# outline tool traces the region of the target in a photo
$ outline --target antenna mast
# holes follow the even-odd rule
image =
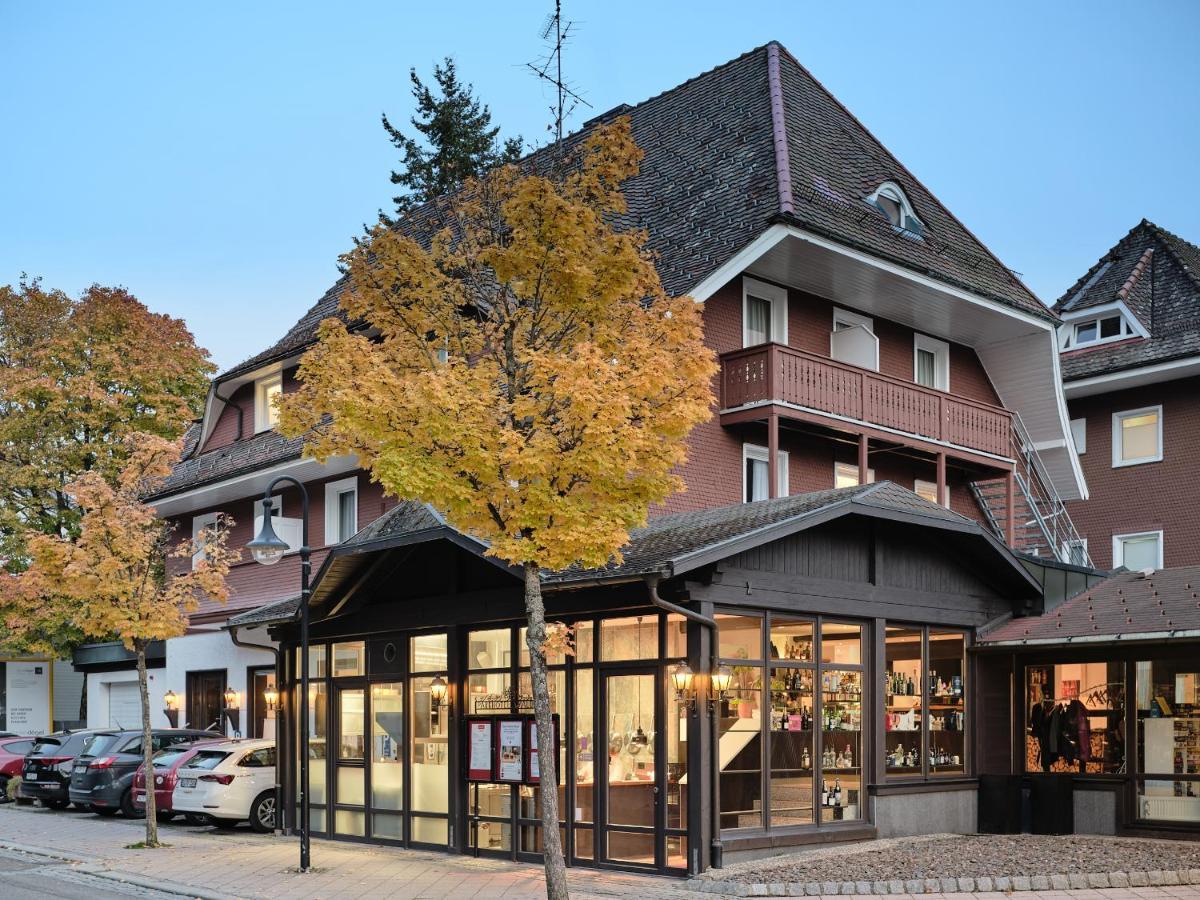
[[[561,156],[564,124],[577,105],[581,104],[590,108],[590,104],[570,88],[563,78],[562,53],[565,44],[569,39],[575,24],[571,21],[563,22],[561,8],[561,0],[555,0],[555,11],[548,15],[540,33],[541,39],[550,45],[546,56],[536,63],[526,63],[527,67],[540,79],[552,85],[556,92],[556,103],[551,109],[556,146]],[[549,74],[552,67],[555,74]]]

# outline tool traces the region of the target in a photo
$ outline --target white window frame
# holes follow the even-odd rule
[[[282,372],[277,372],[270,375],[257,379],[255,383],[255,432],[259,433],[273,429],[276,425],[278,420],[278,412],[267,404],[267,391],[277,384],[282,395]]]
[[[1122,300],[1072,312],[1062,313],[1063,324],[1059,328],[1059,345],[1062,352],[1083,347],[1092,347],[1136,337],[1148,338],[1150,334]],[[1122,326],[1118,335],[1105,338],[1099,338],[1099,321],[1119,315],[1122,321]],[[1080,343],[1076,340],[1078,327],[1085,326],[1090,323],[1097,323],[1097,337]]]
[[[1164,459],[1163,434],[1163,408],[1160,404],[1131,410],[1125,410],[1112,413],[1112,467],[1116,468],[1158,462]],[[1122,458],[1122,423],[1123,419],[1155,412],[1157,419],[1157,451],[1155,455],[1126,460]]]
[[[358,476],[353,476],[325,484],[325,545],[330,546],[342,542],[353,535],[338,535],[338,529],[340,518],[340,495],[352,491],[355,495],[356,526],[359,499]],[[337,535],[337,540],[331,540],[331,535]]]
[[[1086,417],[1070,419],[1070,426],[1073,442],[1078,455],[1085,455],[1087,447],[1087,421]]]
[[[1145,531],[1121,534],[1114,534],[1112,538],[1113,567],[1116,568],[1124,565],[1124,551],[1123,542],[1132,539],[1156,537],[1158,548],[1155,570],[1163,569],[1164,563],[1164,532],[1160,530]]]
[[[920,496],[920,488],[924,486],[931,489],[934,497],[937,496],[937,482],[923,479],[914,479],[914,483],[913,492]],[[945,490],[945,499],[940,505],[946,508],[950,508],[950,489],[948,483]],[[928,502],[934,502],[936,505],[936,499]],[[922,499],[928,500],[928,498],[922,497]]]
[[[769,465],[769,448],[764,446],[744,443],[742,447],[741,479],[742,483],[741,497],[743,502],[748,502],[746,498],[748,486],[746,482],[747,461],[752,459],[762,461]],[[789,496],[788,473],[789,463],[788,465],[789,456],[787,451],[779,450],[777,462],[777,488],[779,497]]]
[[[855,478],[857,479],[859,466],[855,463],[849,463],[835,460],[833,470],[833,483],[836,490],[839,470],[848,472],[852,470]],[[876,477],[875,470],[869,466],[867,471],[868,479],[868,484],[874,483]]]
[[[917,332],[914,335],[913,358],[913,381],[917,384],[918,362],[918,351],[924,350],[933,354],[935,358],[935,384],[932,389],[949,392],[950,388],[950,346],[948,342]]]
[[[900,207],[901,215],[901,222],[897,224],[888,220],[892,227],[914,236],[919,237],[923,234],[925,226],[921,219],[916,215],[912,205],[903,189],[896,183],[892,181],[885,181],[865,199],[868,204],[880,209],[877,200],[880,195],[884,196],[896,203]],[[909,220],[917,226],[911,227]]]
[[[1086,566],[1086,560],[1090,559],[1088,547],[1088,538],[1082,537],[1077,539],[1064,541],[1062,548],[1062,557],[1063,561],[1069,564],[1074,564],[1071,560],[1071,551],[1072,545],[1077,545],[1082,548]]]
[[[772,343],[788,344],[788,293],[785,288],[747,277],[742,278],[742,327],[743,347],[754,346],[748,343],[748,299],[751,295],[767,301],[771,304],[771,319]]]
[[[201,533],[206,529],[218,529],[221,517],[221,512],[210,512],[192,517],[192,541],[194,549],[199,545]],[[193,568],[200,562],[207,559],[202,545],[200,545],[193,554],[191,559]]]

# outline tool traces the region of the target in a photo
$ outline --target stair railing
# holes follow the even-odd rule
[[[1058,493],[1036,450],[1019,414],[1013,411],[1013,456],[1017,463],[1015,480],[1054,557],[1063,562],[1092,566],[1090,555],[1070,517],[1064,502]],[[1081,561],[1077,554],[1083,555]]]

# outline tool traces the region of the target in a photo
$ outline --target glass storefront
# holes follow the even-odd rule
[[[1075,772],[1087,774],[1119,774],[1125,771],[1126,756],[1125,747],[1125,664],[1119,660],[1027,666],[1025,670],[1026,700],[1025,704],[1026,748],[1024,766],[1026,772]]]
[[[1137,818],[1142,820],[1187,823],[1200,823],[1200,664],[1195,659],[1184,661],[1139,661],[1135,663],[1137,746],[1138,772],[1147,776],[1137,782]]]
[[[888,778],[927,777],[964,774],[967,770],[966,667],[966,635],[963,631],[909,626],[887,625],[885,635],[883,688],[885,697],[885,727],[884,767]]]

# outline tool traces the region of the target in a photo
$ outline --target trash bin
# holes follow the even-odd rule
[[[1074,832],[1073,813],[1073,776],[1069,774],[1034,774],[1030,776],[1031,833],[1053,835],[1070,834]]]
[[[1008,774],[998,775],[989,775],[985,774],[980,776],[978,803],[978,832],[986,834],[1008,834],[1019,833],[1021,829],[1021,817],[1022,795],[1021,776]]]

